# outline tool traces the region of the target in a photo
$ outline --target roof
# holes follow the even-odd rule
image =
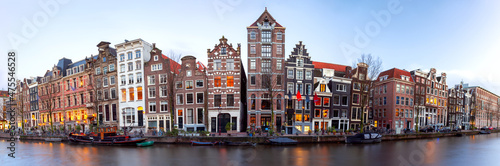
[[[206,71],[206,69],[207,69],[205,65],[199,61],[196,63],[199,71],[202,72]]]
[[[276,21],[267,10],[267,6],[265,9],[265,10],[253,24],[250,25],[253,26],[258,26],[257,24],[258,22],[263,21],[266,16],[269,16],[268,20],[272,23],[276,23],[275,27],[283,27],[277,22]]]
[[[377,80],[380,80],[379,77],[386,76],[386,75],[388,76],[387,79],[393,78],[402,80],[401,78],[401,74],[402,75],[409,77],[410,81],[409,79],[410,82],[414,82],[413,78],[411,77],[411,73],[408,71],[403,70],[395,68],[394,68],[381,72],[377,78]]]
[[[171,66],[170,71],[174,71],[176,73],[174,74],[179,74],[179,70],[181,67],[181,65],[175,61],[170,58],[169,58],[163,54],[162,53],[162,58],[168,60],[169,60],[170,65],[171,63],[170,68]]]
[[[338,71],[345,72],[346,71],[346,67],[348,66],[343,65],[328,63],[322,62],[312,61],[312,63],[314,66],[314,68],[319,69],[325,68],[330,69],[335,69],[333,70]]]

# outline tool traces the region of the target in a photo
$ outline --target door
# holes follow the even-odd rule
[[[314,128],[315,130],[319,130],[319,122],[314,122]]]
[[[277,132],[281,133],[282,128],[280,127],[282,127],[281,118],[282,117],[276,117],[276,120]]]
[[[183,118],[182,117],[178,117],[178,127],[179,129],[183,129]]]
[[[226,114],[219,114],[218,117],[218,130],[223,133],[226,133],[227,132],[226,127],[227,123],[231,122],[230,121],[230,114],[224,113]]]
[[[141,110],[139,111],[138,112],[138,126],[143,126],[143,111]]]

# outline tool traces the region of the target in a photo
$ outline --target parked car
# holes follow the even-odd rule
[[[449,127],[442,127],[444,128],[440,129],[440,132],[451,132],[451,128]]]
[[[457,127],[452,130],[452,131],[456,132],[460,132],[461,130],[461,128],[459,127]]]
[[[431,126],[426,126],[418,130],[421,132],[434,132],[435,131],[433,127]]]

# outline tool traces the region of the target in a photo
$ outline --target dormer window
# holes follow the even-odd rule
[[[158,61],[158,55],[155,55],[154,57],[154,61]]]

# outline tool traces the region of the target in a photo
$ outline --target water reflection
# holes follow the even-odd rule
[[[1,165],[30,165],[36,163],[36,165],[157,165],[316,165],[401,165],[405,162],[411,165],[484,165],[491,164],[492,160],[496,159],[497,149],[500,149],[500,134],[495,134],[460,137],[399,141],[384,142],[380,144],[360,145],[330,144],[311,144],[283,147],[260,145],[256,147],[227,147],[223,146],[205,147],[193,147],[189,145],[176,145],[158,144],[152,147],[138,148],[140,147],[89,146],[64,143],[49,143],[38,141],[24,141],[16,142],[16,159],[10,159],[7,155],[7,150],[0,150],[0,157]],[[4,149],[11,143],[0,139],[0,147]]]

